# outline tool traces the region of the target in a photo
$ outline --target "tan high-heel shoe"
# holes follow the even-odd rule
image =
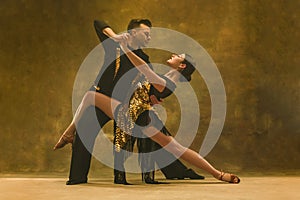
[[[240,183],[240,178],[237,176],[233,174],[222,172],[221,172],[220,176],[218,178],[219,180],[224,181],[229,183],[233,183],[236,184]]]
[[[67,135],[65,132],[60,138],[59,140],[53,148],[53,150],[59,149],[62,148],[69,143],[73,143],[74,137],[74,135]]]

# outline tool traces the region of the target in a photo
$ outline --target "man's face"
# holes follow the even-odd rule
[[[139,28],[135,28],[132,32],[132,34],[133,38],[132,38],[136,44],[138,44],[139,47],[143,47],[147,46],[147,45],[149,42],[151,38],[150,33],[150,28],[147,26],[143,24],[141,24]]]

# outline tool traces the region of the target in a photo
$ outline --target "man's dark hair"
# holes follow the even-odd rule
[[[129,23],[127,27],[127,31],[130,32],[130,30],[138,27],[142,24],[143,24],[151,28],[152,26],[152,24],[150,20],[146,19],[132,19]]]

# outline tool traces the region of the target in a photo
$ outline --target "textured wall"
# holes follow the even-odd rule
[[[170,28],[181,32],[193,38],[205,48],[215,61],[222,75],[227,93],[227,116],[223,133],[217,145],[207,158],[218,166],[242,171],[262,171],[267,170],[276,171],[299,170],[300,135],[300,94],[299,90],[300,84],[300,62],[299,25],[300,2],[291,0],[286,1],[258,0],[247,1],[237,0],[211,1],[197,0],[181,1],[160,1],[156,0],[122,1],[118,0],[102,1],[74,1],[26,0],[20,1],[2,0],[0,8],[0,39],[1,43],[0,62],[0,172],[22,172],[43,171],[67,172],[69,168],[70,147],[55,153],[51,150],[60,134],[71,120],[72,87],[77,71],[83,60],[99,42],[92,25],[93,19],[104,19],[118,31],[123,31],[131,18],[146,17],[153,21],[154,26]],[[210,117],[210,104],[209,95],[203,82],[196,79],[192,84],[199,85],[200,96],[201,122],[198,135],[192,146],[196,151],[200,148],[202,133],[206,131]],[[150,55],[154,61],[161,59],[159,54]],[[176,118],[170,123],[171,129],[176,129]],[[98,163],[93,165],[93,171],[102,166]]]

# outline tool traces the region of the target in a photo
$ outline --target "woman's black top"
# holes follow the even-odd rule
[[[142,113],[141,113],[136,121],[136,124],[143,127],[149,125],[149,123],[150,123],[157,128],[161,130],[162,126],[163,128],[164,126],[159,118],[155,112],[147,110]],[[160,74],[161,78],[162,78],[166,80],[166,86],[162,92],[159,92],[152,84],[151,86],[149,94],[149,96],[151,95],[155,95],[158,100],[160,100],[169,96],[173,93],[176,88],[176,84],[166,77],[161,75]]]
[[[152,85],[150,89],[149,95],[155,95],[158,100],[160,100],[167,97],[172,94],[176,87],[176,84],[166,77],[161,75],[158,75],[162,78],[166,80],[166,86],[162,92],[160,92]]]

